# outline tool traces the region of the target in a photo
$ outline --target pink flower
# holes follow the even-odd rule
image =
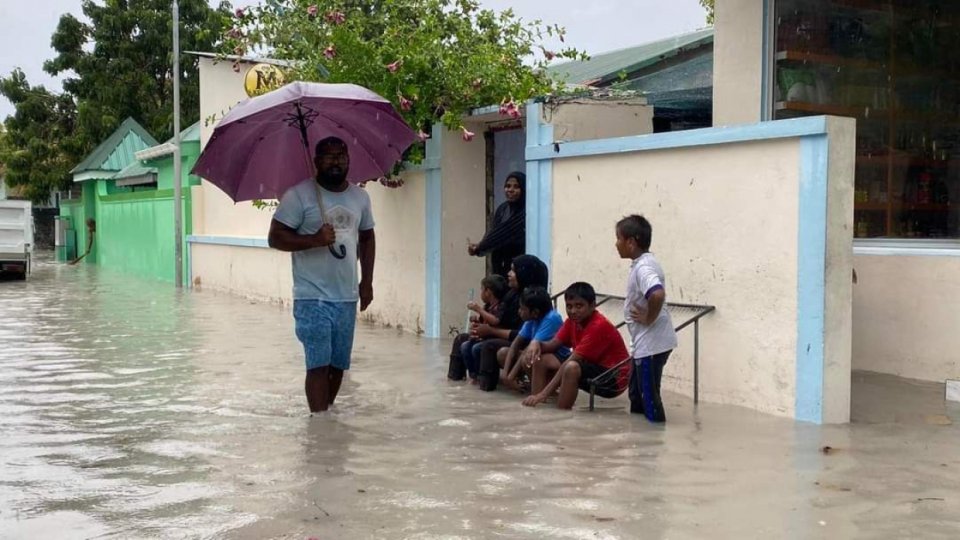
[[[417,134],[418,139],[422,142],[423,142],[430,138],[430,135],[425,132],[421,129]]]
[[[475,136],[475,133],[468,130],[464,127],[461,127],[462,133],[462,139],[467,142],[468,142],[472,141]]]
[[[307,7],[306,11],[309,17],[312,18],[316,17],[318,13],[319,9],[318,9],[317,5],[311,5]]]
[[[521,111],[513,100],[511,100],[502,104],[501,105],[499,111],[501,115],[509,116],[515,119],[521,117]]]
[[[323,52],[324,56],[328,59],[332,59],[337,55],[336,51],[335,46],[331,44],[331,45],[326,48]]]
[[[235,17],[237,18],[241,18],[243,17],[245,13],[243,8],[237,8],[235,11]]]
[[[400,108],[404,111],[408,111],[412,109],[413,103],[412,101],[408,99],[401,95],[399,98]]]
[[[399,59],[394,62],[385,66],[391,73],[396,73],[402,65],[403,62],[402,59]]]
[[[384,186],[390,188],[398,188],[404,186],[404,180],[401,178],[392,178],[380,177],[378,180],[379,183]]]
[[[330,23],[337,25],[344,23],[346,18],[344,13],[337,11],[333,11],[326,14],[326,20]]]

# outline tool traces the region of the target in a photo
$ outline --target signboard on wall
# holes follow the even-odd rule
[[[284,84],[283,72],[275,66],[270,64],[256,64],[248,70],[244,78],[244,87],[246,94],[250,97],[257,96],[280,87]]]

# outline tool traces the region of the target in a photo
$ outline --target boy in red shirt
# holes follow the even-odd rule
[[[589,391],[589,380],[598,376],[630,356],[618,330],[604,315],[596,311],[596,293],[590,283],[578,282],[569,286],[564,294],[568,317],[554,339],[544,343],[532,342],[521,360],[533,368],[531,395],[523,401],[524,405],[533,407],[543,402],[559,388],[558,409],[572,409],[580,389]],[[624,392],[629,383],[630,367],[627,362],[614,374],[599,382],[596,391],[597,395],[606,398],[613,398]],[[572,348],[573,352],[567,360],[561,361],[552,353],[565,346]]]

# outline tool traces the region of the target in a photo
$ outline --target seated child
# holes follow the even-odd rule
[[[482,391],[494,391],[498,387],[505,356],[499,352],[508,348],[516,338],[523,323],[519,313],[520,296],[526,288],[538,286],[546,287],[549,280],[549,273],[546,265],[534,255],[521,255],[514,259],[506,276],[510,290],[501,302],[502,307],[499,328],[494,328],[484,324],[477,324],[475,331],[476,336],[485,340],[480,350],[478,386]]]
[[[485,324],[495,327],[499,327],[501,315],[501,302],[509,290],[506,279],[498,275],[490,275],[481,280],[481,289],[480,298],[484,305],[473,302],[468,303],[467,308],[475,314],[471,318],[471,326],[475,327],[479,324]],[[473,335],[473,327],[470,333],[459,334],[454,341],[448,373],[448,378],[452,380],[463,380],[465,372],[469,375],[472,384],[476,384],[477,371],[479,366],[479,356],[483,341]]]
[[[525,290],[520,298],[519,314],[524,323],[520,330],[518,335],[509,348],[503,348],[500,352],[503,359],[503,375],[500,382],[511,389],[520,390],[520,386],[517,381],[521,368],[521,364],[518,360],[530,343],[540,343],[552,340],[562,325],[562,317],[553,308],[549,293],[543,287],[530,287]],[[560,346],[553,352],[559,359],[566,359],[571,352],[566,347]]]
[[[544,401],[559,389],[558,409],[572,409],[580,389],[589,391],[589,381],[630,357],[618,330],[605,316],[596,310],[596,295],[592,285],[582,282],[569,285],[564,294],[568,317],[554,339],[546,342],[531,344],[521,361],[533,366],[531,395],[523,401],[524,405],[533,407]],[[630,365],[626,362],[614,373],[599,381],[596,390],[597,395],[606,398],[616,397],[626,390],[629,383]],[[574,350],[565,361],[555,353],[569,346]]]

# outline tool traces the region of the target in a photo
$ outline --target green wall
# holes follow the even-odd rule
[[[75,231],[76,245],[76,256],[83,254],[86,250],[88,239],[86,220],[89,216],[96,220],[96,182],[90,181],[83,183],[81,187],[81,199],[63,200],[60,204],[60,215],[70,217],[70,228]],[[100,239],[99,235],[89,255],[84,259],[84,263],[92,264],[97,262],[97,243]]]
[[[157,169],[158,189],[131,188],[115,187],[115,180],[92,180],[83,182],[82,200],[61,201],[61,215],[71,217],[71,226],[76,230],[78,256],[86,249],[87,237],[85,221],[90,216],[96,220],[97,228],[94,248],[83,262],[170,282],[174,281],[173,194],[173,158],[168,156],[148,163]],[[183,166],[183,236],[182,240],[184,276],[187,276],[188,254],[185,239],[192,231],[191,185],[200,185],[200,179],[187,174],[199,156],[199,144],[188,144],[184,145]]]
[[[85,247],[85,243],[81,244],[81,241],[85,242],[85,228],[81,226],[84,229],[82,238],[77,228],[78,223],[83,224],[85,219],[82,199],[74,199],[72,200],[60,200],[60,216],[69,218],[69,229],[75,231],[76,248],[73,254],[75,256],[82,252],[81,245]],[[65,251],[58,251],[58,260],[62,262],[67,262],[70,254]]]
[[[173,190],[155,190],[102,196],[98,198],[98,264],[138,275],[172,282],[174,278]],[[192,228],[189,217],[191,213],[189,203],[184,200],[184,235],[190,234]],[[184,272],[186,272],[186,244],[181,238],[184,255]]]

